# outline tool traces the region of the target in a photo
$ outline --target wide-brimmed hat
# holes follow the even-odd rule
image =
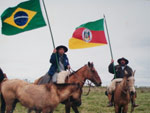
[[[130,62],[125,58],[123,57],[119,59],[118,58],[118,63],[121,64],[121,60],[124,60],[126,65],[127,64]]]
[[[57,52],[60,48],[63,48],[66,53],[68,50],[68,48],[66,46],[62,45],[58,46],[56,48]]]

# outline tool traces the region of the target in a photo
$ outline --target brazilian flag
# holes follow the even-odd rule
[[[2,24],[2,34],[9,35],[13,35],[26,31],[41,27],[46,25],[46,24],[43,17],[40,6],[40,1],[38,0],[28,0],[30,1],[26,1],[19,4],[16,7],[12,7],[5,10],[1,16]]]

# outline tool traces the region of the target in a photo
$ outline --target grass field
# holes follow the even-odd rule
[[[101,88],[103,87],[99,88],[97,87],[91,88],[91,91],[89,95],[87,96],[85,96],[85,95],[88,90],[89,89],[85,87],[84,90],[82,97],[82,104],[79,108],[80,113],[114,113],[114,109],[112,106],[111,108],[107,107],[106,108],[108,100],[106,96],[104,94],[106,88]],[[136,91],[137,89],[137,93],[138,99],[137,97],[136,103],[140,105],[140,106],[135,109],[134,113],[150,113],[150,88],[137,88]],[[27,113],[27,109],[23,107],[18,103],[14,113]],[[64,106],[65,105],[60,104],[59,105],[55,111],[53,112],[56,113],[65,113]],[[128,113],[130,110],[130,106],[129,104],[129,108]],[[71,113],[74,113],[72,110]]]

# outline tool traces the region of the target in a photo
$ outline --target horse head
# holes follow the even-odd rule
[[[125,73],[124,77],[122,81],[122,83],[124,87],[124,88],[129,89],[130,86],[130,90],[132,87],[134,90],[133,86],[134,87],[135,78],[134,77],[135,71],[131,73],[133,74],[129,74],[126,70]]]
[[[97,86],[101,86],[102,82],[101,81],[100,75],[99,77],[98,73],[95,68],[93,63],[88,62],[87,67],[88,73],[87,74],[87,78]]]

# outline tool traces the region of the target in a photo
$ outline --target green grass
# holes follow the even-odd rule
[[[85,96],[85,95],[88,90],[89,89],[85,87],[83,91],[82,100],[82,104],[79,108],[80,113],[114,113],[114,109],[113,107],[109,108],[111,107],[106,107],[107,105],[108,100],[104,93],[106,88],[99,88],[97,87],[91,88],[91,91],[89,95],[87,96]],[[134,113],[150,113],[150,88],[140,88],[136,89],[137,91],[137,98],[136,103],[140,105],[139,107],[135,108],[135,109]],[[27,109],[23,107],[18,103],[14,113],[27,113]],[[55,113],[65,113],[64,105],[60,104],[59,105],[54,112]],[[130,105],[129,103],[129,108],[128,113],[130,110]],[[71,113],[75,113],[72,111],[71,109]]]

